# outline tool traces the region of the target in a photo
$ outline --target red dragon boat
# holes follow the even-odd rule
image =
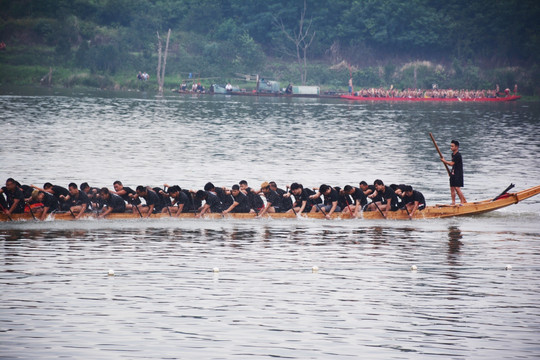
[[[503,102],[516,101],[522,97],[517,95],[512,95],[504,97],[486,98],[461,98],[457,97],[449,98],[437,98],[425,97],[421,98],[407,97],[368,97],[349,95],[342,95],[341,98],[343,99],[359,101],[396,101],[419,102]]]

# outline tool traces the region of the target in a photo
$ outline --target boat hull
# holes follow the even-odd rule
[[[540,193],[540,186],[536,186],[516,193],[510,193],[506,196],[494,201],[490,200],[469,203],[461,205],[435,205],[426,207],[423,211],[418,211],[414,214],[413,219],[447,218],[448,217],[476,215],[500,209],[517,203]],[[244,213],[223,215],[218,213],[204,215],[204,218],[215,219],[252,219],[256,218],[256,213]],[[6,214],[0,213],[0,222],[33,220],[32,214],[28,213],[18,214],[12,214],[10,219]],[[111,213],[106,218],[111,220],[140,219],[140,215],[132,213]],[[392,212],[388,212],[388,219],[395,220],[406,220],[410,218],[408,214],[404,209]],[[75,219],[69,212],[49,214],[49,220],[71,221]],[[382,214],[378,211],[371,211],[369,212],[362,212],[359,217],[363,219],[383,219]],[[293,213],[278,213],[274,214],[268,214],[263,217],[281,219],[298,217]],[[316,219],[323,219],[326,217],[321,213],[305,213],[298,216]],[[335,213],[332,216],[333,219],[352,219],[351,214]],[[181,213],[177,218],[186,219],[192,219],[196,218],[196,214],[192,213]],[[151,214],[150,219],[168,218],[171,216],[167,213]],[[96,219],[97,215],[93,212],[82,215],[82,219]]]
[[[342,95],[341,97],[342,99],[359,101],[395,101],[418,102],[503,102],[516,101],[522,97],[520,96],[511,96],[495,98],[418,98],[384,97],[367,97],[348,95]]]

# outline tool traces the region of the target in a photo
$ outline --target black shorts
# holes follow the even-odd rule
[[[453,187],[463,187],[464,185],[463,177],[458,177],[453,175],[451,176],[450,177],[450,186]]]

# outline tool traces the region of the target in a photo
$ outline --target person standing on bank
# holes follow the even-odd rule
[[[451,197],[452,201],[451,205],[455,205],[455,199],[457,194],[460,200],[461,204],[465,204],[467,202],[463,194],[461,189],[464,185],[463,174],[463,163],[461,154],[459,151],[459,141],[453,139],[450,146],[452,153],[452,160],[450,161],[444,159],[444,157],[441,157],[441,161],[446,164],[452,166],[450,177],[450,183]]]

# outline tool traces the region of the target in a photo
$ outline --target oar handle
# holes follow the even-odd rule
[[[442,160],[443,156],[438,146],[436,141],[431,132],[430,131],[429,135],[439,155]],[[447,164],[445,163],[443,163],[446,169],[449,176],[451,176],[451,172]]]

